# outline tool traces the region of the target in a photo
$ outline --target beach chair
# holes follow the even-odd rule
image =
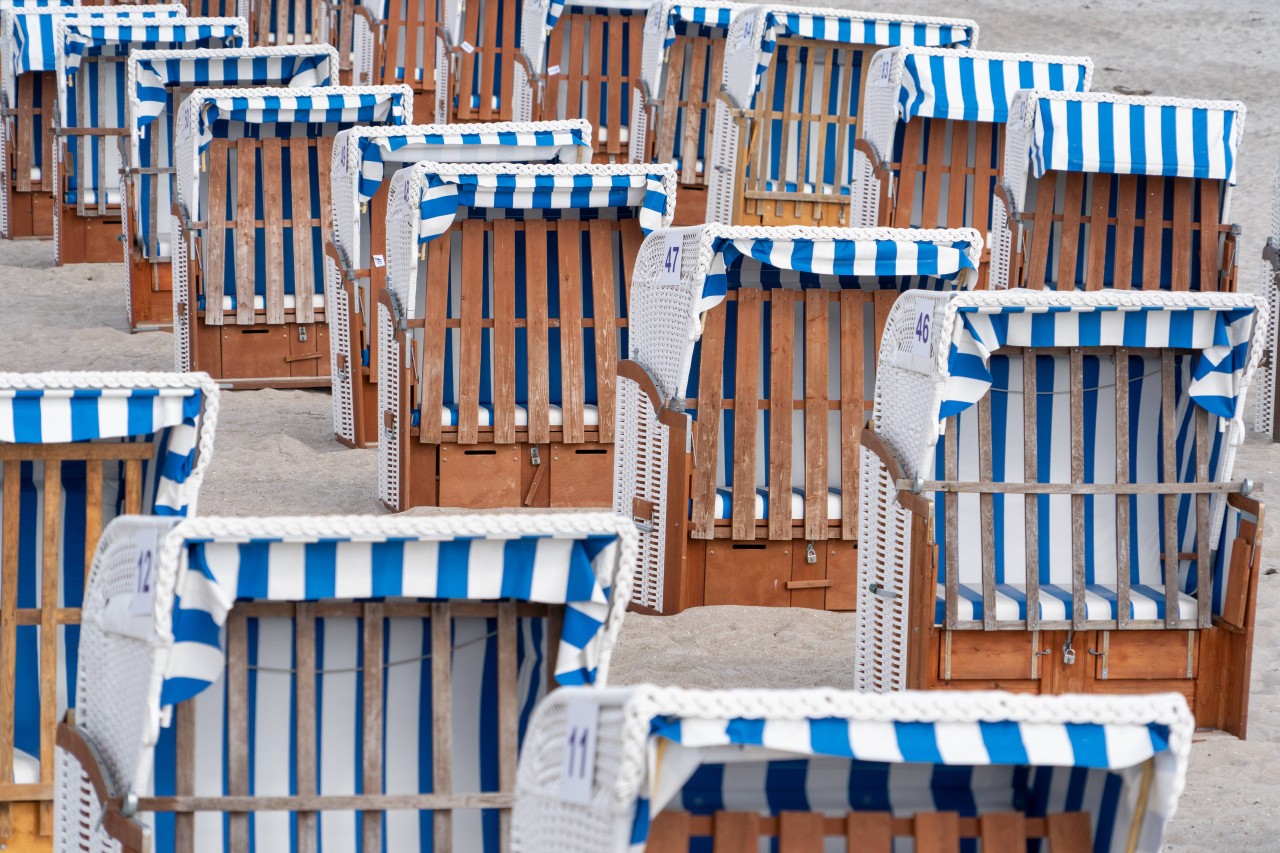
[[[249,21],[249,43],[253,46],[280,46],[312,44],[328,44],[331,7],[329,3],[310,0],[237,0],[238,11],[218,14],[238,14]],[[230,0],[187,0],[192,3],[213,3],[219,5],[229,5]]]
[[[130,278],[126,302],[130,330],[165,328],[172,326],[171,213],[175,182],[174,154],[178,108],[182,100],[197,88],[256,85],[295,88],[336,85],[339,73],[337,52],[329,45],[304,45],[295,47],[273,47],[131,52],[125,77],[128,96],[126,115],[129,148],[125,157],[123,230],[125,262]]]
[[[1245,106],[1239,102],[1036,91],[1018,94],[1010,108],[1003,180],[993,201],[991,283],[994,288],[1011,287],[1089,290],[1103,288],[1186,291],[1235,291],[1237,274],[1236,251],[1239,227],[1230,220],[1231,187],[1235,184],[1237,150],[1244,130]],[[1161,212],[1159,227],[1148,226],[1148,210]]]
[[[323,243],[333,226],[329,175],[334,135],[356,125],[402,125],[411,110],[411,91],[405,86],[383,87],[319,87],[303,90],[274,88],[197,90],[179,107],[176,163],[178,184],[173,227],[177,249],[173,262],[174,340],[176,362],[203,370],[236,387],[326,387],[330,386]]]
[[[73,720],[59,728],[58,843],[98,850],[114,832],[102,812],[149,838],[151,849],[176,853],[261,850],[355,849],[493,851],[506,848],[519,745],[537,700],[556,685],[604,685],[628,601],[635,550],[629,523],[605,513],[468,513],[420,517],[197,519],[174,528],[142,518],[119,519],[103,536],[86,597],[78,703]],[[144,616],[118,617],[135,604],[134,567],[149,546],[154,552],[155,594],[140,607]]]
[[[1266,301],[1247,295],[1101,291],[1088,293],[1016,290],[955,295],[907,294],[892,309],[880,350],[874,416],[861,436],[862,486],[855,673],[863,690],[1001,688],[1030,692],[1122,693],[1168,689],[1185,695],[1199,725],[1245,736],[1263,515],[1250,481],[1231,481],[1236,446],[1243,438],[1243,404],[1261,353],[1259,337],[1268,324]]]
[[[105,24],[79,18],[60,18],[54,26],[54,41],[58,95],[54,132],[54,187],[59,196],[54,207],[54,252],[56,264],[114,262],[121,258],[119,240],[123,232],[122,169],[123,139],[129,135],[126,120],[126,75],[128,55],[132,50],[239,47],[245,42],[246,25],[243,18],[181,18],[159,25],[132,18],[110,20]]]
[[[1056,853],[1159,851],[1184,786],[1194,726],[1184,698],[1170,692],[1119,697],[1036,697],[997,692],[869,694],[831,690],[689,690],[642,685],[634,688],[560,689],[538,705],[517,768],[512,853],[693,853],[697,851],[869,851],[1046,850]]]
[[[341,132],[335,139],[331,182],[335,216],[333,237],[324,244],[328,259],[331,362],[335,433],[339,441],[353,447],[376,446],[379,431],[377,401],[377,339],[374,314],[385,286],[387,192],[394,172],[420,161],[479,162],[590,162],[590,127],[583,119],[563,122],[454,125],[419,125],[396,127],[357,127]]]
[[[211,455],[218,407],[218,391],[207,376],[152,373],[0,373],[0,650],[0,845],[12,850],[48,850],[53,830],[54,742],[56,721],[75,702],[81,606],[89,564],[105,524],[121,513],[179,516],[192,512]]]
[[[147,17],[185,17],[185,7],[176,5],[115,6],[108,9],[78,6],[14,6],[0,10],[0,89],[3,99],[3,131],[0,136],[0,235],[9,238],[52,237],[54,217],[53,168],[47,159],[52,145],[57,85],[55,76],[56,58],[51,23],[60,16],[107,18],[137,14]]]
[[[1009,103],[1019,89],[1089,91],[1094,64],[1088,57],[1062,57],[906,46],[880,51],[871,60],[864,100],[865,118],[857,149],[870,162],[871,169],[855,169],[853,204],[855,223],[867,226],[942,228],[973,226],[988,235],[991,225],[991,201],[1005,163],[1003,126],[1009,116]],[[989,257],[985,254],[979,270],[978,289],[987,289]]]
[[[1271,325],[1266,338],[1266,351],[1258,374],[1256,399],[1255,430],[1270,436],[1273,442],[1280,441],[1280,430],[1276,429],[1280,421],[1275,414],[1277,365],[1276,360],[1280,353],[1280,244],[1280,168],[1273,176],[1270,230],[1263,250],[1262,287],[1268,301]]]
[[[903,288],[947,289],[972,286],[982,241],[975,230],[924,231],[888,229],[780,228],[711,225],[652,234],[640,248],[631,295],[628,359],[619,364],[614,510],[633,518],[641,532],[635,607],[665,615],[700,605],[734,604],[852,610],[855,601],[858,501],[857,436],[866,419],[876,375],[875,354],[889,310]]]
[[[644,26],[649,0],[598,0],[586,5],[566,4],[565,0],[529,0],[522,9],[520,48],[524,58],[515,68],[515,111],[512,118],[518,121],[586,118],[595,130],[594,158],[599,163],[620,163],[629,160],[632,108],[640,86]]]
[[[438,46],[446,52],[438,76],[440,100],[435,121],[530,121],[528,114],[520,118],[516,104],[519,98],[516,65],[521,66],[524,79],[529,79],[531,69],[522,50],[522,0],[441,0],[444,41]],[[579,118],[577,114],[567,114],[563,118]],[[555,120],[557,116],[541,116],[546,120]]]
[[[445,107],[450,63],[442,0],[373,0],[359,3],[354,7],[353,29],[354,37],[353,79],[357,85],[408,85],[414,92],[415,111],[411,123],[430,123],[447,114]],[[437,85],[437,77],[445,81],[442,88]]]
[[[726,0],[665,0],[650,7],[643,37],[642,73],[630,123],[630,161],[672,163],[679,174],[681,201],[674,224],[678,226],[704,224],[715,100],[722,84],[726,38],[733,14],[745,6]]]
[[[668,165],[482,165],[422,163],[396,174],[389,191],[387,227],[387,284],[378,307],[378,381],[380,499],[394,510],[420,506],[495,507],[608,507],[612,501],[615,372],[619,352],[625,352],[631,271],[645,233],[669,223],[675,202],[675,175]]]
[[[979,26],[968,20],[865,13],[779,5],[751,7],[739,12],[731,23],[724,58],[724,84],[716,104],[707,198],[707,221],[738,225],[850,225],[850,191],[856,172],[870,167],[854,150],[865,116],[862,100],[873,51],[902,44],[947,47],[975,47]]]

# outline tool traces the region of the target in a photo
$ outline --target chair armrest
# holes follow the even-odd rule
[[[860,432],[860,444],[875,455],[885,467],[894,483],[900,483],[906,479],[901,465],[893,452],[885,442],[868,424]],[[899,487],[897,493],[899,503],[914,514],[927,516],[930,511],[930,502],[925,496]]]

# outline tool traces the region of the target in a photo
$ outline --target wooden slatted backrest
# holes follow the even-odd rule
[[[519,675],[521,651],[520,620],[545,620],[546,688],[551,689],[565,606],[512,602],[398,600],[366,602],[242,602],[232,608],[226,623],[226,675],[224,796],[197,794],[197,700],[181,703],[176,710],[175,795],[141,799],[139,811],[175,812],[174,853],[190,853],[197,848],[195,811],[224,811],[227,849],[248,851],[254,813],[287,811],[296,813],[297,849],[317,850],[321,812],[355,812],[363,849],[382,849],[386,811],[432,810],[431,829],[422,831],[433,849],[452,849],[454,812],[461,809],[499,811],[501,837],[508,837],[520,732],[521,705],[526,699]],[[250,674],[260,679],[273,673],[251,657],[250,638],[267,619],[291,621],[293,667],[275,675],[292,676],[293,762],[289,794],[254,798],[250,731],[256,709],[251,699]],[[454,689],[453,658],[469,641],[455,638],[454,627],[460,619],[491,619],[496,643],[496,709],[498,784],[483,792],[454,790],[454,767],[471,759],[454,754],[455,713],[476,713]],[[359,794],[338,795],[318,789],[322,707],[327,698],[324,681],[330,673],[361,678],[354,722],[362,737],[351,760],[360,773]],[[421,740],[430,741],[431,766],[420,768],[416,792],[388,791],[384,774],[389,755],[406,748],[391,722],[387,688],[392,667],[417,663],[423,673],[418,695],[430,703],[430,713],[414,714]],[[359,652],[348,665],[323,664],[320,641],[328,620],[358,620]],[[401,661],[386,643],[393,622],[403,624],[409,620],[423,620],[421,655]]]
[[[723,476],[732,479],[732,539],[756,539],[755,501],[758,484],[767,484],[768,538],[822,540],[830,538],[856,539],[858,479],[857,437],[872,405],[874,358],[897,291],[744,289],[730,290],[725,302],[708,312],[699,347],[692,494],[692,534],[696,539],[728,534],[729,530],[716,531],[717,460],[725,459]],[[792,523],[792,487],[804,490],[804,522]],[[841,518],[828,519],[828,490],[837,487],[842,497]],[[741,417],[742,401],[761,411],[759,417]]]
[[[853,165],[853,143],[861,134],[861,95],[874,46],[842,44],[809,39],[778,38],[775,53],[755,95],[754,103],[734,112],[741,131],[735,191],[735,224],[786,225],[838,225],[848,223],[850,172]]]
[[[1041,178],[1029,180],[1021,221],[1025,232],[1012,262],[1017,286],[1039,289],[1098,289],[1107,288],[1156,290],[1235,291],[1235,227],[1222,219],[1225,188],[1220,180],[1050,171]]]
[[[53,170],[48,158],[53,132],[57,100],[56,76],[50,73],[26,73],[16,79],[17,103],[16,108],[11,108],[10,115],[16,116],[15,141],[14,149],[15,189],[19,192],[51,192],[53,188]],[[39,168],[39,179],[33,179],[34,168]],[[9,168],[9,164],[3,164],[4,168]]]
[[[626,162],[628,158],[632,88],[640,85],[645,10],[611,10],[579,11],[578,7],[567,6],[550,34],[545,78],[541,91],[541,106],[535,109],[535,120],[586,118],[597,135],[594,148],[596,162]]]
[[[409,85],[414,93],[415,105],[433,105],[436,88],[435,71],[437,63],[437,30],[444,0],[386,0],[383,19],[379,23],[376,44],[371,85],[388,85],[402,83]]]
[[[461,38],[471,50],[459,44],[455,46],[456,74],[452,77],[453,87],[452,121],[511,121],[514,96],[514,67],[518,55],[519,17],[515,0],[471,0],[466,6]]]
[[[213,139],[207,152],[208,175],[207,208],[195,215],[206,215],[202,270],[202,292],[206,324],[224,325],[223,296],[234,296],[235,325],[302,323],[319,321],[311,295],[323,293],[322,235],[332,233],[329,175],[333,137]],[[262,297],[263,307],[255,308],[254,296]],[[286,305],[286,295],[294,296],[292,309]],[[286,264],[286,243],[293,262]]]
[[[1001,125],[989,122],[972,122],[918,117],[899,126],[893,158],[888,167],[896,178],[893,196],[889,198],[887,182],[881,181],[881,223],[889,227],[942,228],[974,227],[984,234],[991,229],[991,202],[1004,160],[1004,136]],[[984,246],[977,289],[987,289],[989,248]]]
[[[255,46],[280,46],[319,43],[325,27],[325,17],[330,13],[327,4],[313,0],[251,0],[249,17],[250,43]]]
[[[465,445],[483,441],[547,443],[551,440],[550,404],[561,406],[563,422],[557,442],[613,441],[615,372],[618,354],[625,351],[626,304],[632,270],[643,237],[638,220],[466,219],[452,225],[451,233],[426,244],[426,298],[420,348],[415,355],[417,389],[412,407],[421,413],[420,440],[430,444],[452,439]],[[441,425],[441,406],[457,406],[456,427]],[[480,427],[480,406],[492,406],[491,426]],[[587,427],[586,405],[598,407],[598,426]],[[527,428],[516,428],[516,406],[527,409]]]
[[[239,14],[239,0],[185,0],[189,17],[233,17]]]
[[[973,409],[946,418],[942,480],[963,485],[962,489],[942,488],[927,482],[924,490],[943,494],[945,621],[946,627],[995,629],[997,585],[1025,583],[1027,628],[1121,629],[1131,627],[1208,628],[1211,620],[1212,566],[1210,551],[1210,494],[1236,488],[1227,483],[1213,484],[1210,463],[1214,440],[1209,414],[1176,390],[1185,382],[1187,352],[1116,347],[1069,348],[1003,348],[999,357],[1018,367],[1021,387],[1008,389],[1004,423],[993,423],[992,392],[984,396]],[[1047,581],[1038,532],[1053,500],[1070,502],[1069,582],[1057,578],[1056,586],[1071,590],[1070,619],[1040,620],[1040,585]],[[1130,535],[1139,525],[1138,512],[1148,512],[1157,528],[1158,554],[1146,555],[1162,567],[1164,618],[1155,623],[1131,621],[1132,582],[1141,556],[1130,549],[1147,540]],[[1022,501],[1026,530],[1025,577],[999,577],[997,569],[997,495],[1029,492],[1041,497]],[[979,537],[983,619],[972,622],[958,618],[962,553],[972,573],[973,551],[961,540],[962,534]],[[1087,563],[1098,567],[1096,581],[1114,586],[1116,608],[1114,620],[1086,617]],[[1134,457],[1134,416],[1154,431],[1147,435],[1159,465],[1153,480],[1130,467]],[[1180,564],[1191,563],[1199,602],[1197,620],[1179,617]],[[1196,550],[1183,553],[1180,521],[1194,505]],[[979,518],[961,517],[961,490],[976,496]],[[1114,508],[1114,529],[1097,524],[1096,509],[1104,502]],[[1056,462],[1052,481],[1039,482],[1039,473],[1065,450],[1066,471]],[[1099,553],[1114,551],[1114,579],[1103,577]],[[1039,377],[1051,375],[1066,360],[1065,389],[1059,375],[1050,387],[1041,387]],[[1019,443],[1021,449],[1005,450],[1006,435],[1049,436]],[[1092,455],[1111,453],[1086,469],[1086,441]],[[1025,475],[997,478],[994,470],[1017,470],[1017,461]],[[1086,374],[1086,357],[1114,365],[1109,371],[1101,363]],[[1051,430],[1041,421],[1058,407]],[[977,477],[961,474],[962,463],[970,473],[976,457]],[[1100,475],[1099,465],[1111,467],[1109,480]],[[1003,371],[1013,386],[1016,373]],[[1021,454],[1022,460],[1008,458],[1009,451]],[[1060,409],[1067,406],[1065,424]]]
[[[51,831],[59,684],[65,677],[59,661],[71,651],[59,652],[61,629],[80,624],[80,603],[73,590],[83,590],[83,583],[66,584],[64,568],[67,549],[79,544],[69,540],[68,525],[83,525],[83,570],[86,579],[104,523],[122,507],[127,514],[143,512],[144,462],[150,462],[156,449],[151,442],[106,443],[0,444],[0,520],[0,778],[6,782],[0,796],[0,829],[12,828],[10,802],[39,801],[41,832]],[[38,746],[33,756],[39,760],[39,782],[14,785],[15,725],[29,723],[30,702],[38,702]],[[29,651],[34,643],[39,673],[38,694],[31,694],[31,684],[18,685],[20,640]],[[119,491],[105,487],[107,483],[119,477]],[[26,607],[22,601],[39,601]]]
[[[651,162],[678,163],[680,184],[690,186],[706,186],[709,179],[715,100],[722,81],[725,44],[724,30],[689,27],[678,35],[668,51],[663,92],[653,92],[655,112],[659,117],[647,139],[648,157]]]
[[[828,817],[814,812],[782,812],[776,817],[763,817],[755,813],[719,811],[713,816],[697,816],[679,812],[662,812],[653,822],[647,846],[649,850],[679,853],[690,850],[690,839],[711,838],[716,853],[757,853],[763,840],[771,840],[777,853],[823,853],[826,838],[847,839],[848,849],[876,853],[891,853],[895,848],[895,839],[912,840],[916,853],[958,853],[963,841],[977,840],[984,851],[1008,851],[1029,849],[1028,842],[1048,841],[1047,853],[1086,853],[1094,848],[1089,814],[1085,812],[1054,813],[1042,818],[1027,817],[1020,812],[986,814],[980,817],[963,817],[954,812],[919,813],[913,817],[898,817],[886,812],[855,812],[843,817]]]
[[[129,135],[124,120],[124,81],[126,57],[122,56],[86,56],[74,73],[74,83],[67,92],[67,99],[75,99],[75,126],[62,128],[70,157],[63,161],[61,181],[68,192],[75,182],[75,205],[78,216],[105,216],[119,212],[120,200],[111,198],[121,186],[118,173],[120,165],[119,141]]]

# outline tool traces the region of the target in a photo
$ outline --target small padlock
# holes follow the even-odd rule
[[[811,564],[815,564],[817,561],[817,553],[814,544],[811,542],[807,544],[806,553],[806,563]]]
[[[531,464],[534,466],[540,466],[541,464],[540,451],[538,445],[531,445],[530,448]]]
[[[1074,665],[1076,654],[1073,648],[1068,647],[1063,649],[1063,661],[1065,665]]]

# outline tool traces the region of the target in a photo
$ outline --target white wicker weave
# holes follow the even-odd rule
[[[201,517],[174,526],[170,520],[128,516],[115,520],[105,531],[95,554],[85,596],[75,729],[95,745],[106,782],[127,800],[151,791],[154,750],[163,727],[168,725],[172,709],[161,706],[161,690],[175,646],[173,628],[176,586],[186,567],[188,541],[235,544],[255,540],[306,543],[322,538],[374,541],[446,541],[527,537],[572,538],[601,535],[618,537],[613,576],[599,578],[608,589],[607,615],[598,638],[597,680],[603,687],[629,598],[636,551],[628,523],[606,513],[556,512],[445,512],[428,516],[362,516],[231,518]],[[78,838],[90,826],[95,850],[114,850],[96,825],[101,806],[84,785],[76,783],[81,771],[63,750],[58,751],[66,782],[56,805],[58,831],[73,831]],[[154,570],[154,601],[149,615],[134,615],[129,609],[134,590],[140,534],[152,530],[157,537]],[[67,835],[55,838],[56,849],[66,849]]]
[[[1277,438],[1274,412],[1277,389],[1276,382],[1280,372],[1275,361],[1280,354],[1280,166],[1273,176],[1270,226],[1261,271],[1260,286],[1270,308],[1270,326],[1267,332],[1266,345],[1268,356],[1259,371],[1256,381],[1258,387],[1255,398],[1254,429],[1271,437],[1274,442]]]
[[[713,225],[657,230],[643,242],[635,265],[630,302],[628,359],[641,367],[657,389],[658,400],[650,399],[635,381],[619,376],[616,439],[614,511],[632,517],[634,499],[653,503],[652,523],[641,527],[635,603],[662,613],[667,536],[685,536],[684,518],[669,518],[667,495],[668,460],[675,454],[687,452],[685,447],[671,447],[669,428],[660,421],[663,414],[685,418],[683,394],[688,385],[695,345],[701,337],[703,319],[699,299],[715,256],[713,245],[717,239],[822,240],[944,242],[963,241],[970,244],[966,252],[975,266],[982,252],[981,239],[973,229],[929,230],[868,228],[736,226]],[[682,268],[678,285],[663,280],[660,271],[668,239],[676,235],[683,235]]]
[[[1017,695],[997,692],[946,693],[910,692],[886,696],[831,690],[689,690],[643,685],[601,690],[561,689],[540,702],[526,737],[518,773],[511,842],[514,853],[641,853],[649,823],[662,808],[649,812],[651,802],[670,795],[671,788],[702,764],[725,764],[725,810],[773,812],[763,798],[772,788],[764,778],[766,762],[809,757],[807,723],[817,720],[847,723],[851,742],[866,750],[855,734],[884,731],[885,724],[922,724],[953,735],[957,746],[981,723],[1005,722],[1016,732],[1020,726],[1059,726],[1083,723],[1106,727],[1136,726],[1135,735],[1150,725],[1168,726],[1168,753],[1155,777],[1145,775],[1141,764],[1114,770],[1127,790],[1119,816],[1122,822],[1108,849],[1119,851],[1139,832],[1129,833],[1135,814],[1140,814],[1144,849],[1156,849],[1184,787],[1194,724],[1184,698],[1172,693],[1110,697]],[[589,802],[581,806],[561,796],[570,707],[593,709],[597,727]],[[723,730],[730,720],[749,721],[779,735],[764,746],[686,747],[685,741]],[[809,777],[806,795],[814,797],[829,789],[838,800],[855,770],[842,763],[830,773]],[[681,724],[681,742],[652,739],[652,723]],[[942,808],[916,806],[910,811],[893,810],[897,818]],[[1027,764],[1045,766],[1034,757]]]
[[[590,124],[583,119],[558,122],[520,122],[414,125],[394,127],[357,127],[342,131],[335,137],[330,175],[334,230],[332,241],[346,269],[339,269],[326,257],[326,302],[330,324],[331,369],[335,434],[349,443],[355,442],[354,386],[360,369],[360,355],[350,351],[350,325],[359,321],[371,327],[376,295],[369,292],[367,277],[354,275],[357,270],[368,269],[383,246],[371,246],[369,203],[361,203],[359,189],[363,165],[362,140],[390,138],[413,139],[428,136],[456,137],[465,134],[491,134],[578,131],[585,140],[591,140]],[[566,150],[558,147],[475,145],[463,143],[446,145],[410,144],[385,153],[383,182],[388,184],[397,169],[425,160],[464,162],[532,162],[565,156]],[[341,285],[344,278],[354,282],[362,296],[355,305],[349,305],[346,289]],[[590,162],[590,147],[576,147],[569,153],[578,159],[566,159],[561,162]],[[376,375],[377,364],[368,365]]]

